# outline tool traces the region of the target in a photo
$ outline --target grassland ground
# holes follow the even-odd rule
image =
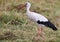
[[[0,42],[35,42],[35,40],[33,40],[33,38],[37,33],[37,27],[36,23],[32,22],[27,18],[26,13],[26,9],[24,8],[20,10],[17,9],[19,8],[14,8],[18,5],[21,4],[25,4],[28,0],[0,0]],[[45,28],[43,29],[46,37],[46,42],[60,42],[60,30],[59,32],[60,28],[60,0],[29,0],[30,1],[32,5],[30,10],[33,11],[38,12],[36,13],[40,13],[46,17],[50,20],[52,21],[50,22],[53,22],[58,29],[58,31],[54,31],[47,27],[43,27]],[[42,42],[42,40],[39,40],[39,42]]]

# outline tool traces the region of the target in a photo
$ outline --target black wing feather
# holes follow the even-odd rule
[[[40,22],[39,19],[37,22],[38,24],[42,24],[46,26],[51,28],[52,29],[56,31],[58,29],[54,26],[55,25],[50,22],[51,21],[42,22],[44,21]]]

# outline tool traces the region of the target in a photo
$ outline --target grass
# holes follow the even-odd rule
[[[16,6],[22,3],[23,4],[25,4],[28,0],[25,0],[26,1],[22,0],[0,0],[0,42],[36,42],[36,40],[33,40],[33,39],[37,33],[37,25],[33,22],[32,22],[28,19],[26,15],[26,11],[25,8],[20,10],[19,9],[19,13],[16,7],[15,9],[13,6]],[[31,11],[34,11],[40,13],[46,17],[52,21],[50,22],[53,22],[56,26],[58,29],[58,31],[54,31],[47,27],[44,28],[44,32],[46,37],[45,40],[46,38],[46,42],[60,42],[60,30],[59,32],[60,28],[60,1],[58,0],[34,0],[36,1],[32,0],[29,0],[31,3],[32,4],[31,9]],[[42,42],[42,40],[39,40],[39,42]]]

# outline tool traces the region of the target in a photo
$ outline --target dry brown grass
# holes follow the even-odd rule
[[[36,42],[35,39],[32,39],[36,36],[37,32],[37,25],[33,22],[30,21],[27,17],[25,12],[26,12],[25,8],[21,10],[20,9],[18,13],[17,11],[18,10],[13,7],[16,6],[20,4],[25,4],[28,0],[0,0],[0,41],[3,42]],[[42,15],[46,16],[49,20],[50,18],[50,21],[54,23],[58,29],[58,31],[54,31],[50,29],[47,27],[44,28],[44,32],[46,37],[46,42],[60,42],[60,30],[59,32],[60,28],[60,0],[29,0],[31,2],[32,6],[31,7],[31,11],[36,11],[34,12],[42,13]],[[42,40],[37,41],[40,42],[42,42]],[[9,7],[8,9],[6,8]],[[13,9],[12,10],[12,8],[13,8]],[[10,11],[7,11],[8,10]],[[1,41],[1,39],[2,39],[2,40]]]

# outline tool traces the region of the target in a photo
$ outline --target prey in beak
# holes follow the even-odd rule
[[[25,7],[26,7],[26,4],[20,4],[14,7],[17,9],[17,13],[18,12]]]
[[[27,4],[20,4],[19,6],[18,4],[16,8],[20,10],[21,9],[27,6],[25,5]]]

